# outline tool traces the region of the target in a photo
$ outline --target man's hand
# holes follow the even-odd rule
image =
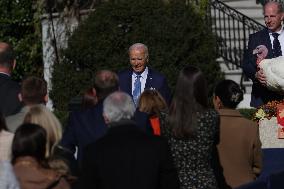
[[[266,86],[266,78],[263,72],[263,69],[261,68],[256,72],[255,77],[262,85]]]

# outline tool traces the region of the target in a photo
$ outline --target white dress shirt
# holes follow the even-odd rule
[[[141,73],[140,83],[141,81],[141,93],[144,91],[147,78],[148,72],[148,67],[144,68],[146,69]],[[136,79],[136,73],[133,72],[132,75],[132,93],[133,95],[134,87],[134,83]]]
[[[274,32],[279,34],[278,39],[280,43],[281,47],[282,55],[283,57],[284,47],[284,36],[283,25],[281,29],[281,30],[277,32]],[[269,34],[272,47],[273,50],[273,45],[274,37],[272,36],[272,32],[269,33]]]

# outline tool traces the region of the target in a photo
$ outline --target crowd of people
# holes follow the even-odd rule
[[[82,109],[70,113],[69,119],[63,133],[62,127],[55,115],[44,106],[47,101],[47,85],[43,79],[32,76],[25,78],[22,82],[17,97],[22,106],[16,113],[8,115],[1,115],[0,150],[1,166],[6,167],[5,172],[1,177],[9,177],[0,180],[3,186],[17,188],[139,188],[143,189],[160,188],[227,188],[239,186],[255,179],[261,170],[261,147],[256,125],[252,122],[244,118],[234,110],[243,97],[243,93],[237,83],[230,80],[225,80],[216,87],[214,99],[215,110],[209,108],[207,88],[207,82],[201,70],[193,66],[187,66],[181,70],[177,82],[175,92],[172,98],[165,77],[161,74],[148,67],[148,49],[144,44],[136,43],[129,48],[129,52],[131,68],[118,74],[108,70],[98,71],[95,75],[94,86],[85,93],[82,103]],[[242,138],[235,135],[236,140],[231,141],[230,134],[235,133],[234,129],[227,126],[236,126],[242,134]],[[229,124],[234,119],[241,121],[243,126]],[[230,152],[230,145],[238,146],[240,151]],[[2,49],[0,56],[6,53],[7,49]]]
[[[212,101],[214,108],[210,106],[206,77],[198,67],[189,65],[180,70],[173,95],[172,96],[165,76],[149,67],[149,54],[147,46],[141,43],[135,43],[130,47],[128,52],[131,67],[117,74],[109,70],[101,70],[96,72],[93,85],[84,93],[81,109],[70,113],[67,125],[63,129],[57,117],[45,106],[48,99],[46,82],[42,79],[34,76],[27,77],[19,84],[13,81],[10,76],[16,64],[12,47],[6,43],[0,41],[0,188],[11,189],[57,189],[81,188],[112,189],[119,188],[132,189],[218,189],[235,188],[254,181],[261,174],[262,164],[261,144],[257,124],[243,117],[236,109],[237,105],[243,100],[243,93],[239,85],[231,80],[224,80],[218,83],[215,87]],[[268,30],[274,31],[275,20],[280,9],[278,3],[273,2],[268,4],[263,8]],[[265,78],[262,71],[252,66],[252,62],[246,62],[244,69],[253,76],[254,85],[265,88]],[[265,102],[265,98],[256,102],[256,98],[260,99],[253,90],[252,105]],[[255,49],[251,42],[248,49]]]

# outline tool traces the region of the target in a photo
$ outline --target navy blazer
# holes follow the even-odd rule
[[[84,149],[84,153],[89,155],[85,156],[82,163],[83,169],[81,180],[80,180],[84,189],[90,189],[94,188],[99,189],[167,189],[179,189],[179,182],[177,173],[173,163],[169,147],[166,140],[160,137],[148,135],[142,132],[130,120],[124,120],[116,123],[116,126],[112,126],[104,137],[103,137],[96,142],[89,145]]]
[[[16,82],[12,80],[10,76],[6,75],[7,74],[0,73],[0,110],[3,114],[5,117],[11,115],[15,114],[21,110],[22,104],[19,100],[18,96],[20,92],[20,85]]]
[[[82,151],[85,146],[89,144],[94,142],[103,136],[104,136],[108,129],[108,128],[104,121],[103,115],[103,100],[98,102],[98,104],[91,108],[84,111],[80,111],[72,112],[69,117],[68,123],[64,130],[62,139],[60,145],[70,150],[74,155],[77,147],[78,149],[77,159],[80,163],[83,157]],[[148,133],[153,133],[149,121],[149,116],[145,113],[136,111],[133,119],[137,122],[137,126],[142,130]]]
[[[256,59],[257,59],[256,55],[253,55],[253,51],[256,47],[260,45],[264,45],[267,47],[268,51],[267,59],[273,58],[271,41],[270,40],[269,33],[268,29],[264,29],[260,31],[250,35],[249,38],[248,47],[245,51],[244,55],[244,59],[242,67],[245,74],[248,77],[252,80],[253,84],[252,88],[251,101],[250,105],[253,107],[257,107],[266,103],[272,100],[280,100],[284,98],[284,96],[270,90],[266,87],[260,84],[258,80],[255,78],[255,74],[257,70]]]
[[[146,82],[145,87],[145,89],[156,89],[164,98],[168,104],[170,103],[171,99],[171,93],[166,80],[166,77],[160,73],[152,69],[148,68],[148,73]],[[132,96],[132,73],[133,73],[132,69],[128,69],[118,73],[119,78],[119,82],[120,90],[125,92]]]

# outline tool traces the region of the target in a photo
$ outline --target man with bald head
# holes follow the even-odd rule
[[[138,99],[141,93],[146,89],[155,89],[159,91],[168,104],[170,101],[170,92],[165,76],[158,72],[148,67],[147,65],[149,61],[149,54],[147,46],[141,43],[134,43],[129,49],[128,54],[129,52],[129,57],[131,68],[123,71],[118,74],[119,78],[119,85],[121,90],[129,94],[133,98],[135,105],[137,105]]]
[[[16,113],[20,110],[22,105],[18,98],[18,95],[20,91],[20,87],[19,84],[11,79],[11,74],[13,70],[15,67],[16,63],[13,50],[11,46],[9,44],[2,42],[0,42],[0,110],[4,115],[5,117]]]
[[[272,100],[283,100],[284,96],[270,90],[266,86],[266,78],[264,74],[263,75],[263,70],[258,68],[257,62],[261,61],[257,55],[254,50],[259,48],[260,44],[261,45],[265,46],[268,50],[267,56],[263,58],[269,59],[277,57],[284,55],[284,35],[282,23],[284,17],[282,4],[278,2],[269,2],[265,4],[263,11],[266,28],[249,36],[248,48],[245,52],[244,57],[244,62],[242,66],[244,72],[246,76],[250,78],[253,82],[251,98],[251,103],[249,104],[253,107],[257,107],[266,103]]]

